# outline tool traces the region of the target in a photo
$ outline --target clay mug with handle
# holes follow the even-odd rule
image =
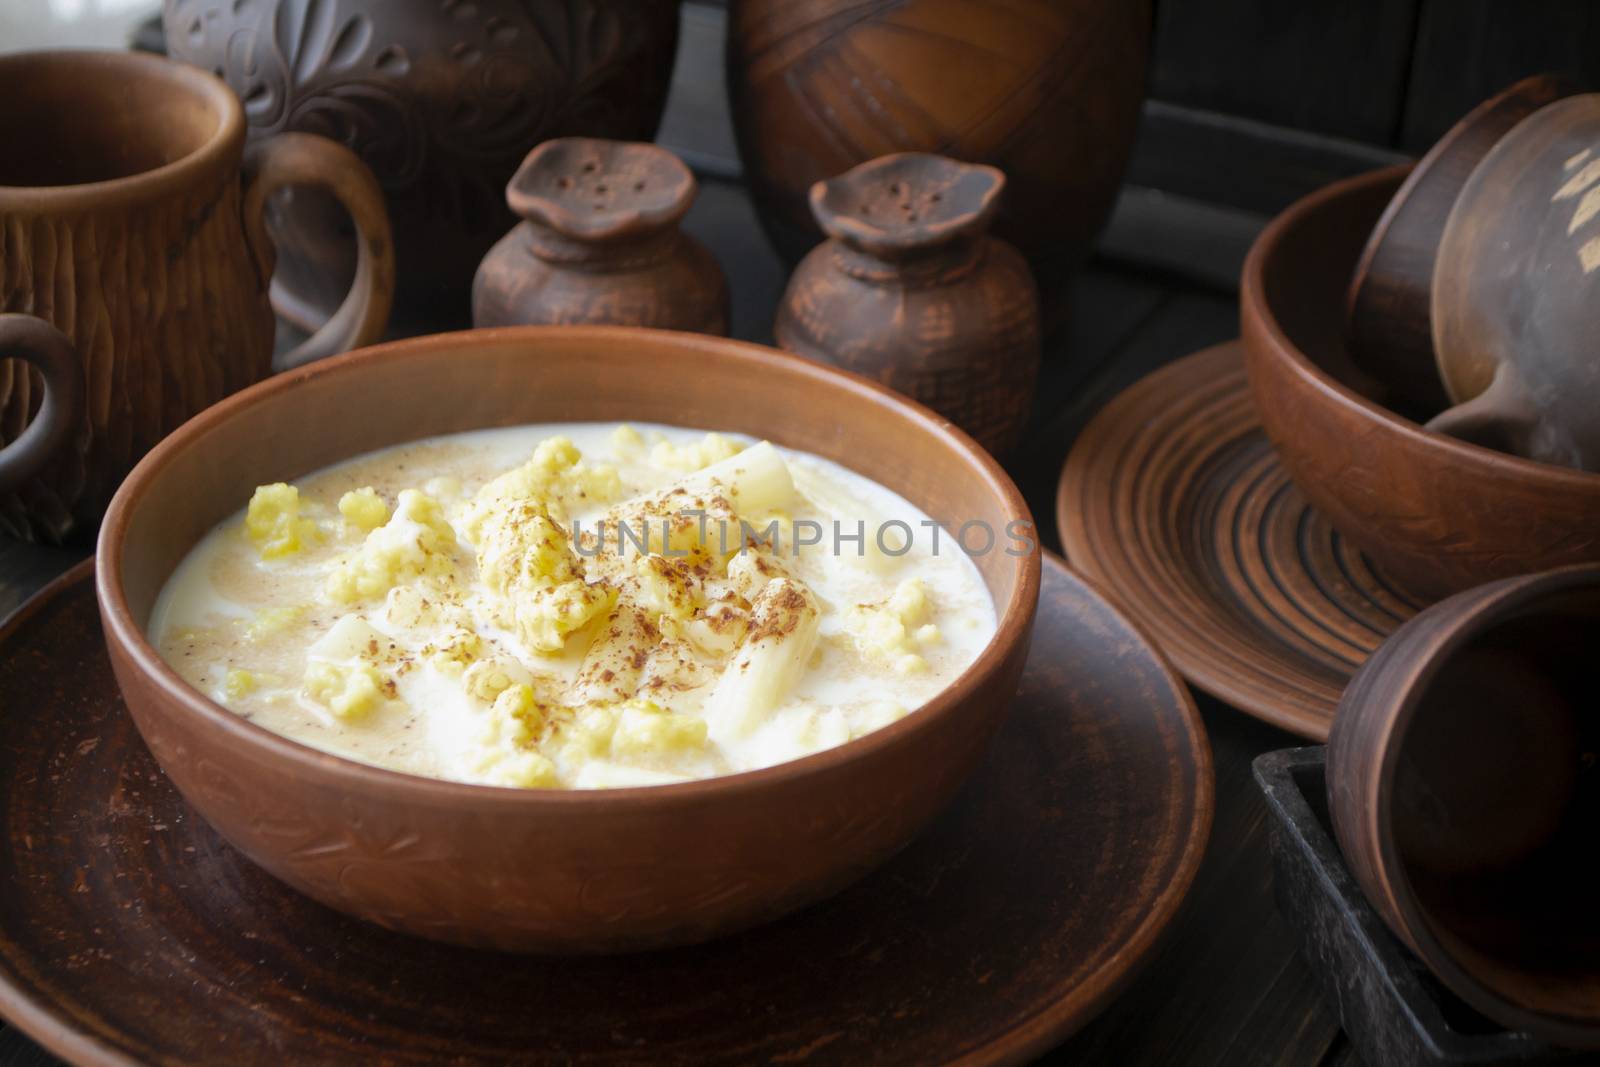
[[[1439,248],[1432,288],[1433,340],[1440,376],[1454,406],[1432,419],[1428,428],[1546,463],[1600,472],[1600,238],[1600,94],[1574,95],[1540,109],[1511,130],[1477,166],[1452,208]]]
[[[164,58],[131,52],[50,51],[0,55],[0,347],[0,529],[25,538],[59,541],[94,524],[122,478],[144,452],[191,415],[269,374],[380,339],[387,322],[394,285],[392,242],[382,193],[370,171],[346,147],[310,134],[287,134],[254,145],[246,159],[244,115],[236,95],[215,75]],[[306,185],[328,188],[347,208],[361,237],[357,276],[338,313],[304,343],[273,361],[275,318],[267,294],[276,257],[262,218],[267,199],[279,189]]]

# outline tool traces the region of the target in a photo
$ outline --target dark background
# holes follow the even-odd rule
[[[1374,149],[1420,154],[1477,102],[1523,76],[1549,70],[1569,72],[1594,84],[1600,74],[1600,5],[1588,0],[1157,0],[1153,70],[1143,135],[1130,177],[1131,181],[1248,209],[1274,211],[1310,187],[1366,164]]]
[[[1292,200],[1331,180],[1419,154],[1475,103],[1523,76],[1552,69],[1600,86],[1600,0],[1157,0],[1149,98],[1125,189],[1094,259],[1075,287],[1076,312],[1050,340],[1031,433],[1010,467],[1054,548],[1053,494],[1064,457],[1084,424],[1105,402],[1150,370],[1237,333],[1236,282],[1244,253],[1264,222]],[[1197,693],[1215,755],[1217,814],[1207,855],[1184,912],[1146,972],[1101,1017],[1046,1060],[1052,1063],[1316,1067],[1354,1067],[1363,1054],[1322,1000],[1314,972],[1297,956],[1297,935],[1275,911],[1266,842],[1268,816],[1249,764],[1260,753],[1305,743]],[[686,158],[702,176],[701,194],[685,226],[716,251],[733,287],[735,335],[765,340],[787,272],[765,243],[739,179],[721,71],[725,8],[716,0],[688,0],[672,98],[659,140]],[[84,551],[0,543],[0,616]],[[54,1062],[16,1032],[0,1026],[0,1063],[21,1067]]]

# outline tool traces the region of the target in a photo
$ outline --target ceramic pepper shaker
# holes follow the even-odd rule
[[[696,179],[678,157],[655,145],[588,138],[561,138],[542,143],[530,153],[507,185],[507,204],[524,219],[491,249],[480,265],[473,284],[473,317],[475,326],[526,324],[613,324],[673,329],[721,335],[727,333],[729,296],[723,273],[708,250],[677,227],[696,195]]]
[[[775,325],[776,340],[784,349],[867,375],[941,412],[996,454],[1017,445],[1030,412],[1040,358],[1040,320],[1036,286],[1022,257],[1011,245],[987,235],[1005,180],[1000,170],[928,154],[906,153],[878,158],[810,188],[811,210],[829,239],[804,258],[789,282]]]

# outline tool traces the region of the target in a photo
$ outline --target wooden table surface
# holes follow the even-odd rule
[[[1185,910],[1150,967],[1116,1004],[1044,1062],[1065,1063],[1308,1067],[1357,1062],[1294,949],[1294,937],[1275,911],[1267,850],[1266,808],[1249,772],[1255,755],[1302,742],[1202,695],[1198,698],[1215,753],[1217,805],[1209,851]],[[1032,431],[1012,469],[1053,549],[1060,547],[1053,530],[1053,492],[1064,456],[1088,418],[1113,395],[1157,366],[1237,334],[1235,297],[1225,286],[1192,282],[1177,274],[1105,255],[1094,260],[1077,283],[1071,320],[1050,343]],[[687,226],[718,252],[734,288],[736,335],[765,341],[785,272],[763,243],[744,193],[736,184],[708,181]],[[1126,204],[1106,242],[1118,249],[1160,239],[1166,259],[1190,241],[1212,264],[1190,275],[1230,278],[1227,263],[1243,250],[1239,235],[1205,230],[1175,234]],[[86,552],[2,541],[0,545],[0,614],[4,614]],[[47,1063],[54,1061],[13,1029],[0,1030],[0,1065]],[[27,694],[5,694],[5,702],[18,711]]]

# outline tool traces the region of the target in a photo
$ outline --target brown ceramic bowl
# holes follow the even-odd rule
[[[1505,135],[1522,120],[1548,104],[1578,91],[1577,85],[1559,74],[1540,74],[1525,78],[1479,104],[1456,124],[1418,161],[1372,227],[1349,287],[1347,333],[1354,362],[1391,390],[1393,405],[1425,418],[1450,405],[1434,360],[1431,308],[1435,264],[1448,215],[1475,168]]]
[[[282,880],[332,907],[398,930],[470,945],[547,952],[620,951],[696,941],[768,920],[839,890],[905,844],[949,799],[974,765],[1017,690],[1039,591],[1040,559],[994,551],[975,559],[997,605],[999,631],[977,661],[945,691],[902,721],[845,746],[759,771],[681,785],[586,792],[516,790],[435,780],[374,768],[313,750],[243,720],[186,685],[161,659],[143,632],[158,592],[188,550],[260,483],[293,478],[362,452],[430,435],[538,421],[611,420],[666,422],[748,433],[840,461],[899,492],[943,523],[984,520],[997,529],[1032,518],[1012,483],[980,447],[938,417],[862,379],[761,347],[706,336],[614,327],[515,327],[433,336],[379,346],[282,375],[212,407],[173,433],[138,465],[111,503],[97,549],[97,590],[112,663],[134,721],[159,763],[193,808],[240,851]]]
[[[1344,694],[1330,739],[1328,770],[1330,811],[1343,852],[1369,900],[1442,982],[1495,1022],[1565,1046],[1600,1048],[1600,908],[1595,907],[1595,837],[1600,828],[1600,717],[1595,714],[1600,678],[1593,651],[1600,642],[1600,566],[1584,565],[1490,583],[1440,602],[1403,625],[1359,671]]]
[[[1393,167],[1336,183],[1297,202],[1259,236],[1245,264],[1241,287],[1242,332],[1251,387],[1263,425],[1299,490],[1341,531],[1377,562],[1390,578],[1425,596],[1440,596],[1495,579],[1578,562],[1600,562],[1600,475],[1525,460],[1429,431],[1371,400],[1365,378],[1350,361],[1342,340],[1345,291],[1365,237],[1406,171]]]

